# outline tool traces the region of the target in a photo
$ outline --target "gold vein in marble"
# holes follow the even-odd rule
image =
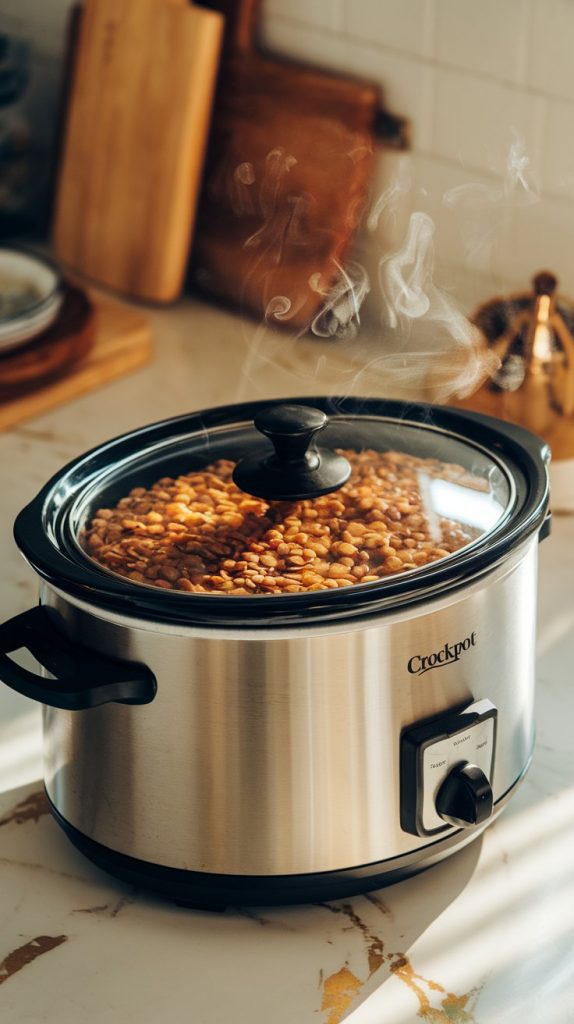
[[[364,937],[368,972],[362,979],[350,971],[347,962],[337,971],[325,978],[320,973],[320,984],[322,988],[321,1010],[328,1014],[324,1024],[340,1024],[366,982],[386,963],[391,974],[408,987],[418,1000],[417,1017],[427,1024],[477,1024],[473,1010],[482,988],[472,988],[467,994],[459,995],[450,992],[437,982],[423,977],[415,971],[408,957],[402,952],[384,952],[383,940],[371,931],[351,904],[327,904],[318,904],[331,913],[344,915]],[[392,916],[385,904],[371,893],[366,898],[386,916]],[[432,1006],[431,999],[435,1002],[439,1002],[439,1006]]]
[[[394,913],[388,905],[375,893],[367,893],[363,896],[367,901],[373,904],[378,910],[392,921],[394,921],[395,917]]]
[[[364,937],[366,944],[369,972],[367,980],[376,972],[385,960],[383,940],[380,937],[371,932],[350,904],[337,905],[333,904],[321,904],[324,908],[335,914],[342,914],[350,920],[352,925],[360,931]]]
[[[4,818],[0,819],[0,827],[13,822],[17,824],[22,824],[30,820],[37,822],[43,816],[50,813],[48,801],[44,789],[31,793],[13,808],[8,813]]]
[[[40,956],[59,946],[69,938],[65,935],[53,936],[40,935],[14,950],[4,958],[0,965],[0,984],[2,984]]]
[[[440,984],[426,978],[415,972],[408,957],[401,953],[390,954],[395,958],[389,968],[392,974],[406,984],[416,997],[419,1003],[419,1008],[417,1014],[426,1024],[477,1024],[470,1005],[471,999],[475,1004],[481,989],[473,988],[466,994],[459,996],[449,992]],[[439,1007],[432,1007],[429,992],[444,994]]]
[[[112,918],[118,917],[116,916],[128,906],[134,903],[137,898],[138,891],[134,889],[123,895],[113,903],[98,904],[90,907],[83,907],[72,909],[71,914],[103,915]]]
[[[329,1013],[325,1024],[339,1024],[347,1010],[362,987],[363,983],[345,964],[338,971],[326,978],[323,982],[323,991],[321,1009]]]

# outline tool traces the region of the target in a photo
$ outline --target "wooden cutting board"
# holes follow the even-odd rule
[[[86,0],[80,23],[55,210],[54,239],[57,255],[67,266],[126,294],[160,302],[171,301],[180,292],[187,260],[211,110],[223,25],[221,14],[170,0]]]
[[[256,40],[260,0],[206,0],[207,5],[221,11],[226,17],[225,39],[192,261],[192,280],[203,290],[261,318],[266,315],[275,322],[299,328],[307,324],[322,304],[322,295],[341,275],[340,264],[362,211],[373,160],[375,120],[380,103],[379,91],[371,84],[322,73],[258,51]]]
[[[11,400],[0,402],[0,429],[5,429],[39,415],[101,386],[117,377],[132,371],[149,361],[152,354],[151,334],[147,319],[138,311],[103,297],[90,295],[95,317],[95,335],[91,349],[85,358],[67,371],[64,376],[34,391]]]

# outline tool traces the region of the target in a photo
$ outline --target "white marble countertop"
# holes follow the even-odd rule
[[[42,794],[39,709],[0,686],[0,1020],[8,1024],[157,1024],[337,1024],[345,1018],[357,1024],[569,1024],[574,1017],[574,770],[572,665],[574,660],[574,517],[557,517],[551,538],[541,547],[537,725],[538,739],[532,770],[505,812],[477,842],[424,874],[368,896],[323,905],[255,911],[228,909],[224,914],[192,912],[132,890],[104,875],[73,849],[48,814]],[[345,362],[340,346],[273,335],[213,308],[188,301],[168,311],[152,313],[157,347],[154,364],[60,409],[0,436],[0,535],[2,574],[0,609],[2,620],[36,603],[36,578],[15,549],[10,527],[18,510],[63,463],[108,437],[161,417],[230,401],[312,392],[384,392],[376,365],[366,372]]]

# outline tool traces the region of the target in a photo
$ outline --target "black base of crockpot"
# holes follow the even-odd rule
[[[102,870],[136,887],[155,892],[184,906],[201,910],[221,911],[230,906],[272,906],[321,902],[349,897],[386,886],[426,870],[431,864],[411,863],[389,870],[389,862],[385,861],[336,871],[298,875],[244,876],[194,872],[157,865],[136,859],[112,850],[92,840],[69,823],[58,811],[48,797],[51,810],[57,822],[77,849]]]
[[[519,777],[497,801],[491,819],[472,829],[457,830],[447,839],[438,840],[415,851],[395,858],[334,871],[293,875],[246,876],[196,872],[172,868],[137,859],[110,849],[90,838],[70,824],[56,808],[46,791],[47,800],[54,818],[76,848],[101,869],[127,883],[139,888],[154,892],[183,906],[200,910],[223,911],[229,906],[272,906],[316,903],[350,897],[391,885],[420,873],[449,856],[479,837],[487,826],[501,813],[527,773],[532,757],[532,752]]]

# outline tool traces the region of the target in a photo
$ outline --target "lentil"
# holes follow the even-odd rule
[[[99,508],[80,539],[89,556],[105,568],[140,584],[184,592],[230,595],[298,593],[375,582],[387,576],[415,569],[451,554],[475,539],[478,531],[448,519],[439,520],[440,534],[428,524],[418,484],[418,474],[452,480],[475,489],[484,489],[486,483],[459,466],[392,451],[384,453],[342,451],[352,464],[351,478],[336,494],[306,500],[269,502],[243,494],[232,481],[233,462],[221,459],[203,470],[160,480],[148,490],[137,486],[112,509]]]

